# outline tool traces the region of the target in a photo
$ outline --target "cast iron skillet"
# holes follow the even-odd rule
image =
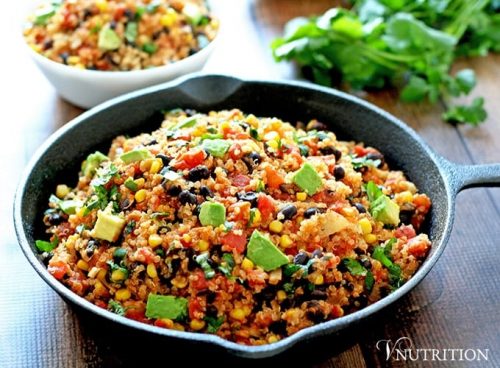
[[[129,327],[138,332],[174,343],[188,345],[194,343],[198,346],[247,358],[267,358],[283,352],[301,341],[327,335],[335,335],[394,303],[417,285],[428,273],[443,251],[451,231],[454,214],[454,204],[457,193],[463,189],[476,186],[500,186],[500,164],[471,166],[454,164],[435,154],[420,137],[403,123],[389,114],[362,100],[338,91],[297,82],[273,82],[245,80],[215,75],[194,75],[115,98],[81,115],[53,134],[36,153],[28,165],[17,190],[14,207],[14,220],[18,240],[25,255],[41,277],[66,300],[77,307],[118,325]],[[315,118],[329,125],[339,138],[361,141],[380,150],[392,167],[402,169],[422,192],[430,195],[433,205],[427,227],[433,245],[429,255],[414,277],[399,289],[380,301],[355,313],[305,329],[276,343],[263,346],[244,346],[210,335],[175,331],[142,324],[101,309],[73,293],[48,273],[34,247],[35,240],[43,235],[42,216],[50,194],[58,183],[76,181],[79,165],[86,155],[99,149],[105,152],[113,138],[120,134],[136,134],[157,129],[162,119],[160,110],[178,107],[189,108],[201,111],[236,108],[260,116],[274,116],[293,122]]]

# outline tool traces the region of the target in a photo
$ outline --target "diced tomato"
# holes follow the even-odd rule
[[[233,232],[229,232],[220,239],[221,243],[236,251],[236,252],[241,254],[245,251],[247,242],[246,237],[245,235],[240,235],[236,234]]]
[[[67,273],[69,269],[67,264],[62,261],[53,261],[55,262],[50,262],[48,267],[48,271],[52,276],[58,280],[61,280]]]
[[[366,156],[369,152],[370,151],[365,148],[361,146],[357,145],[354,148],[354,152],[358,157],[362,157]]]
[[[107,309],[108,306],[107,303],[101,300],[97,300],[93,303],[97,306],[103,309]]]
[[[127,7],[123,4],[118,4],[114,13],[114,17],[115,21],[119,21],[123,16],[125,12],[126,8]]]
[[[246,133],[239,133],[235,134],[235,136],[236,139],[242,139],[240,140],[247,139],[249,138],[249,135]]]
[[[202,319],[204,316],[203,306],[201,304],[201,299],[198,297],[194,298],[190,298],[188,306],[189,315],[190,319]]]
[[[183,170],[184,169],[191,169],[197,166],[202,164],[205,159],[206,154],[203,150],[199,149],[193,149],[183,154],[177,161],[173,166],[177,169]]]
[[[267,181],[266,183],[269,188],[274,189],[278,189],[280,185],[284,183],[284,178],[280,176],[278,172],[269,166],[265,168]]]
[[[401,238],[405,237],[408,239],[414,238],[416,235],[416,233],[412,225],[401,225],[395,232],[395,237],[397,238]]]
[[[416,195],[413,201],[413,204],[418,208],[416,209],[422,212],[426,213],[429,209],[431,206],[431,202],[428,196],[424,194],[418,194],[420,195]]]
[[[240,159],[243,155],[243,153],[241,147],[238,143],[234,143],[229,149],[229,157],[230,155],[231,159],[236,160]]]
[[[407,246],[407,250],[408,254],[412,255],[418,258],[423,257],[425,256],[430,246],[430,242],[428,240],[424,239],[420,236],[412,239],[408,241]]]
[[[203,272],[204,271],[199,270],[191,275],[190,277],[191,285],[194,289],[199,290],[203,290],[207,289],[208,286],[207,281]]]
[[[251,179],[247,176],[242,174],[238,174],[232,177],[231,176],[231,180],[232,184],[238,187],[243,187],[247,186],[250,182]]]
[[[152,248],[146,247],[141,247],[143,248],[138,249],[136,253],[136,260],[142,263],[149,264],[154,262],[154,259],[155,255],[151,249]]]
[[[132,308],[127,308],[125,314],[126,317],[137,321],[145,323],[148,321],[146,317],[145,318],[145,314],[144,310],[140,309]]]
[[[228,217],[230,221],[246,222],[249,220],[250,216],[250,212],[251,206],[250,202],[237,202],[229,207],[228,210]]]
[[[258,199],[258,208],[263,218],[268,218],[274,214],[275,208],[274,202],[272,198],[271,197],[264,194],[261,194]]]

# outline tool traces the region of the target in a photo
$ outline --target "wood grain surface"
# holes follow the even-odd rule
[[[0,60],[1,118],[0,131],[4,140],[1,145],[0,166],[2,187],[0,197],[0,367],[116,367],[132,365],[120,347],[120,337],[111,337],[112,342],[97,334],[37,276],[23,256],[17,243],[12,222],[12,203],[17,182],[27,161],[39,145],[54,131],[83,111],[60,99],[52,87],[29,59],[19,36],[21,11],[20,2],[2,2],[5,19],[0,24],[3,49]],[[453,367],[458,366],[500,367],[500,189],[471,189],[460,194],[457,199],[454,230],[446,250],[434,268],[418,287],[392,309],[368,326],[355,331],[352,341],[340,349],[336,341],[326,342],[323,355],[315,357],[306,355],[286,366],[344,367],[411,366]],[[302,78],[292,64],[274,64],[269,48],[270,40],[279,35],[285,22],[295,16],[319,13],[334,5],[335,1],[319,0],[216,0],[213,7],[222,20],[224,28],[222,41],[205,68],[204,72],[231,74],[238,76],[276,79]],[[392,91],[382,91],[361,96],[390,112],[410,125],[439,153],[454,162],[472,164],[500,161],[500,121],[499,114],[500,88],[500,55],[459,61],[457,67],[468,66],[477,71],[479,84],[474,93],[485,96],[489,119],[478,128],[450,126],[440,121],[443,105],[410,105],[401,103]],[[455,361],[431,362],[417,361],[404,363],[393,360],[386,361],[385,354],[376,348],[377,340],[388,339],[394,341],[403,336],[410,337],[416,347],[442,349],[489,349],[488,361],[476,362]],[[156,361],[169,366],[188,366],[174,363],[176,358],[157,350],[152,353]],[[133,365],[141,365],[141,357],[152,354],[141,350]],[[219,361],[213,360],[203,365],[217,365]]]

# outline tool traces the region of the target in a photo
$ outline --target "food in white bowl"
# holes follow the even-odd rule
[[[63,97],[76,105],[87,108],[120,94],[139,88],[166,81],[202,68],[212,50],[219,26],[218,20],[210,13],[204,1],[198,0],[113,1],[99,0],[59,0],[42,5],[30,15],[24,33],[24,38],[31,49],[35,61],[45,75]]]

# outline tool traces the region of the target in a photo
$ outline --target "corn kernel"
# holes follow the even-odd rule
[[[150,247],[154,248],[162,244],[162,240],[163,240],[160,235],[156,234],[151,234],[148,239],[148,243]]]
[[[245,318],[245,311],[241,308],[236,308],[230,311],[230,317],[234,319],[239,321],[243,321]]]
[[[195,331],[198,331],[204,328],[205,326],[205,321],[196,319],[192,319],[190,323],[190,328]]]
[[[150,170],[153,160],[148,158],[149,159],[145,159],[141,161],[140,160],[139,169],[143,172],[145,172]]]
[[[61,199],[65,197],[70,191],[70,189],[67,185],[61,184],[56,186],[56,196]]]
[[[277,295],[277,297],[278,301],[282,301],[286,299],[287,297],[287,295],[285,291],[283,290],[278,290]]]
[[[147,273],[150,278],[156,278],[158,276],[156,268],[154,264],[148,264],[147,269],[146,268]]]
[[[277,141],[280,137],[278,133],[278,132],[274,131],[274,130],[269,132],[264,135],[264,140],[266,141],[275,141],[277,144]],[[271,142],[267,142],[269,143]]]
[[[357,214],[354,208],[352,207],[345,207],[342,209],[342,213],[344,216],[351,217]]]
[[[220,129],[223,131],[226,130],[230,128],[230,122],[226,120],[227,121],[223,121],[220,125]]]
[[[127,276],[122,270],[118,269],[115,269],[111,274],[111,280],[114,282],[120,282],[126,279],[127,277]]]
[[[369,234],[373,231],[372,226],[370,222],[367,218],[361,218],[358,223],[360,227],[362,232],[364,235]]]
[[[108,4],[106,0],[96,0],[96,5],[100,12],[106,12],[108,8]]]
[[[293,241],[289,236],[285,234],[280,237],[280,243],[281,247],[285,248],[289,248],[293,243]]]
[[[189,234],[185,233],[187,234],[183,234],[182,238],[186,243],[190,243],[192,241],[192,237]]]
[[[86,216],[87,208],[85,207],[83,207],[79,209],[76,214],[79,218],[82,218]]]
[[[296,192],[296,197],[298,201],[305,201],[307,198],[307,193],[305,192],[298,192],[297,194]]]
[[[198,243],[198,250],[201,252],[207,251],[209,247],[209,243],[208,242],[204,240],[200,240]]]
[[[77,263],[77,267],[80,269],[84,271],[88,271],[89,270],[89,266],[87,262],[86,262],[82,259],[80,259]]]
[[[250,218],[252,219],[250,226],[257,226],[261,223],[262,217],[260,210],[256,208],[255,208],[251,210],[251,212],[253,215],[254,216]]]
[[[142,188],[143,187],[145,183],[145,179],[143,178],[139,178],[133,181],[137,184],[138,188]]]
[[[254,268],[254,264],[250,259],[246,258],[244,258],[244,260],[242,262],[241,267],[246,271],[252,270]]]
[[[274,149],[278,149],[278,145],[279,146],[277,141],[275,140],[269,140],[271,141],[267,141],[267,145],[272,148]]]
[[[169,328],[169,329],[173,328],[174,324],[174,323],[171,319],[165,318],[161,318],[160,320],[164,325],[165,328]]]
[[[172,327],[172,329],[179,331],[185,331],[185,330],[184,326],[178,323],[174,323]]]
[[[411,192],[409,191],[406,191],[399,193],[396,195],[396,199],[402,203],[412,203],[413,201],[413,196]]]
[[[187,278],[180,276],[178,276],[171,280],[172,285],[179,289],[182,289],[186,287],[188,283],[188,282]]]
[[[80,57],[78,56],[69,56],[67,59],[68,64],[71,65],[76,65],[80,63]]]
[[[107,272],[105,269],[100,269],[97,275],[97,279],[103,281],[101,280],[105,280]]]
[[[249,305],[244,305],[242,309],[243,309],[245,316],[249,316],[251,314],[252,310],[253,309],[248,306]]]
[[[321,274],[319,274],[315,276],[314,280],[314,284],[317,285],[322,285],[324,282],[324,276]]]
[[[155,159],[151,164],[149,171],[151,174],[155,174],[159,172],[161,169],[163,165],[161,160],[159,159]]]
[[[101,281],[97,280],[94,285],[94,293],[99,294],[100,294],[107,290],[106,288]]]
[[[276,335],[272,335],[267,338],[267,342],[271,344],[272,343],[274,343],[280,340],[278,338]]]
[[[160,21],[163,27],[171,27],[176,21],[178,17],[178,16],[175,10],[171,8],[168,8],[165,14],[161,17]]]
[[[135,199],[138,203],[143,202],[146,198],[147,194],[146,190],[142,189],[135,193]]]
[[[364,239],[368,244],[372,244],[376,242],[377,240],[377,239],[376,235],[372,234],[366,234],[364,235]]]
[[[128,289],[124,289],[124,288],[116,291],[115,295],[115,299],[119,301],[125,301],[129,299],[130,299],[131,295],[130,291]]]
[[[273,220],[270,224],[269,226],[269,230],[275,233],[280,233],[283,229],[283,223],[277,220]]]

